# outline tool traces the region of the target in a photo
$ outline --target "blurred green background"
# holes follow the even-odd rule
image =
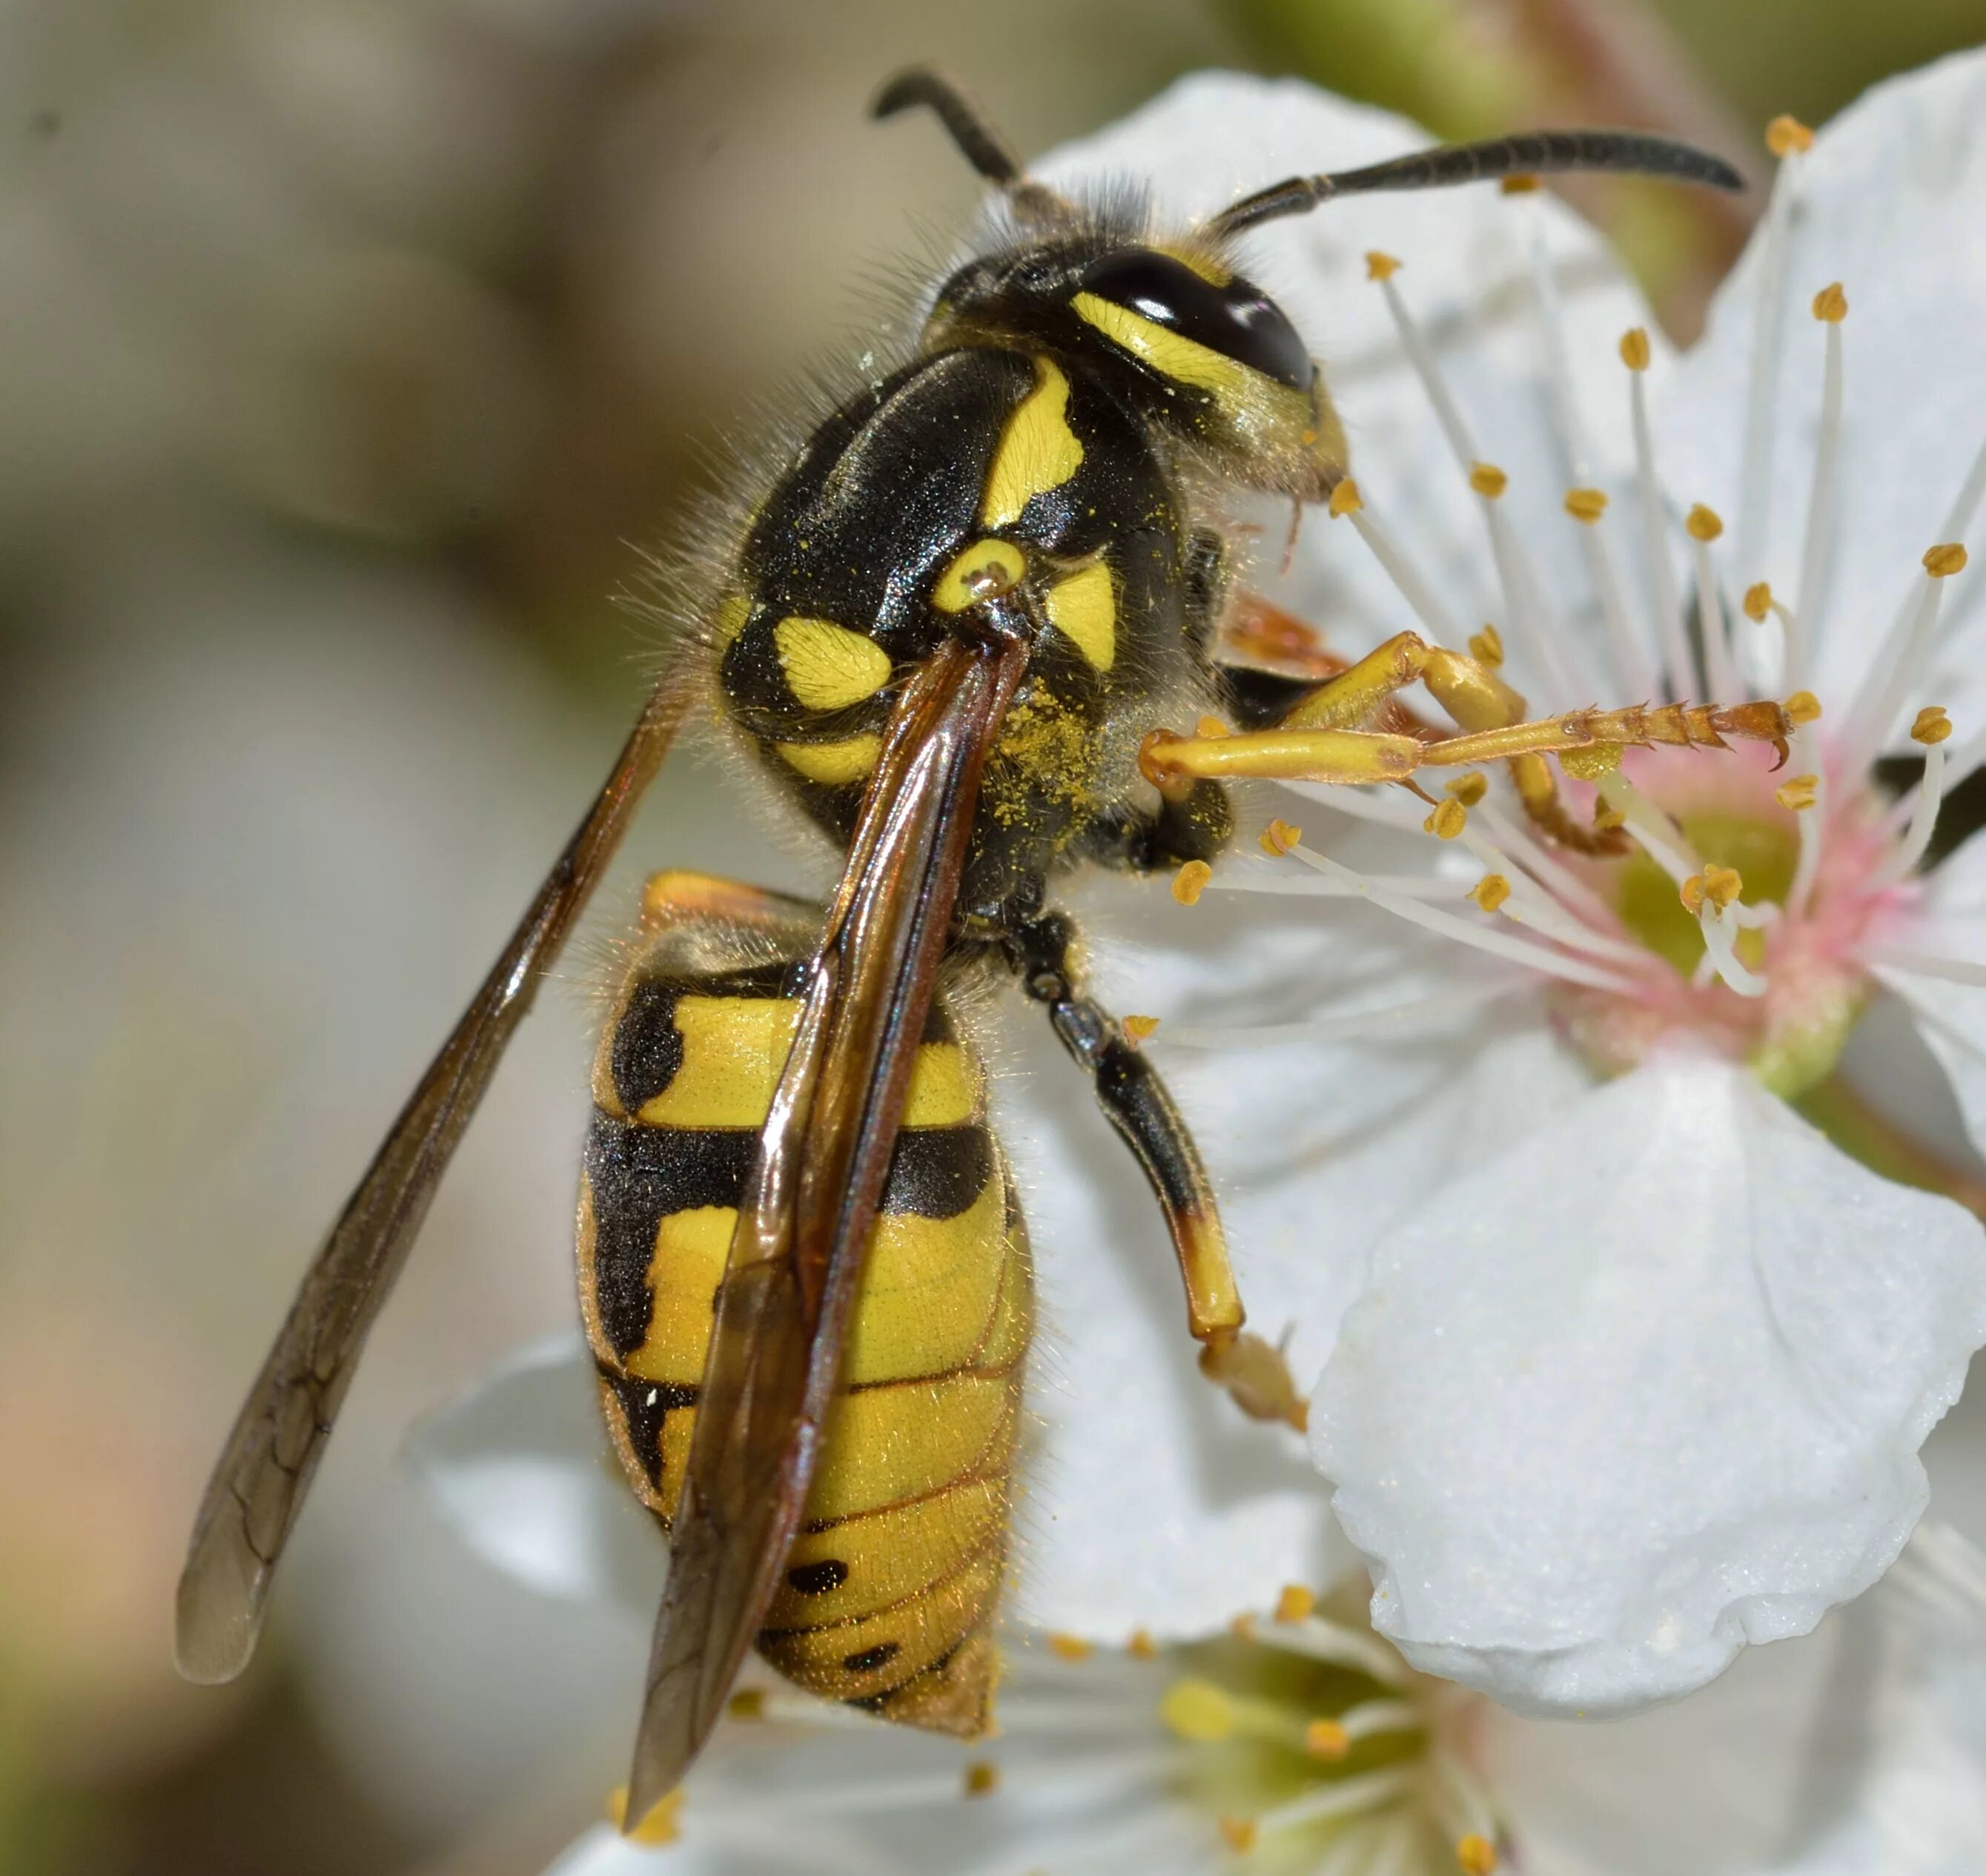
[[[1986,35],[1983,0],[1872,8],[1843,0],[860,0],[839,7],[646,0],[13,0],[0,12],[0,1869],[77,1876],[528,1873],[599,1810],[601,1766],[618,1765],[644,1638],[606,1613],[542,1606],[461,1558],[394,1465],[406,1426],[521,1339],[570,1320],[569,1212],[594,962],[571,959],[475,1128],[353,1397],[254,1672],[227,1691],[181,1686],[168,1659],[170,1589],[204,1472],[315,1239],[604,769],[642,687],[644,631],[611,604],[735,421],[869,319],[874,281],[959,228],[976,190],[927,125],[867,125],[866,97],[892,66],[934,56],[965,72],[1025,152],[1097,126],[1197,66],[1295,71],[1462,135],[1553,119],[1640,119],[1750,158],[1772,113],[1821,120],[1875,78]],[[1621,191],[1584,199],[1617,229],[1674,330],[1687,335],[1745,225],[1716,207]],[[607,899],[661,858],[803,881],[810,863],[758,838],[693,763],[673,768]]]

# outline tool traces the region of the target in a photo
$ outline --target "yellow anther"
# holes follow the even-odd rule
[[[1812,303],[1813,314],[1816,320],[1826,323],[1837,324],[1845,320],[1848,310],[1848,304],[1843,285],[1838,281],[1823,288],[1815,297]]]
[[[1212,868],[1203,860],[1190,860],[1181,866],[1173,876],[1171,884],[1172,896],[1179,904],[1189,906],[1197,904],[1211,877]]]
[[[1783,113],[1771,120],[1766,130],[1766,145],[1772,155],[1782,158],[1810,150],[1814,140],[1814,133],[1810,128],[1792,116]]]
[[[684,1796],[680,1788],[660,1800],[632,1830],[625,1832],[631,1841],[648,1847],[659,1847],[675,1841],[679,1834],[679,1817]],[[610,1791],[608,1801],[608,1816],[616,1826],[624,1829],[628,1793],[626,1786],[619,1786]]]
[[[1500,497],[1508,486],[1508,474],[1496,466],[1478,461],[1472,466],[1469,476],[1469,486],[1473,491],[1483,498],[1493,500]]]
[[[1742,879],[1736,869],[1713,863],[1707,864],[1702,875],[1695,876],[1702,881],[1702,896],[1722,910],[1738,901],[1742,892]]]
[[[1367,251],[1365,259],[1368,278],[1376,281],[1382,281],[1389,278],[1403,265],[1399,259],[1377,250]]]
[[[1510,899],[1512,889],[1508,878],[1500,873],[1490,873],[1484,876],[1471,890],[1469,896],[1485,913],[1495,913]]]
[[[1304,1750],[1308,1757],[1328,1763],[1342,1760],[1348,1752],[1351,1741],[1345,1726],[1335,1720],[1319,1719],[1310,1721],[1304,1730]]]
[[[1609,499],[1604,491],[1590,488],[1576,488],[1567,492],[1564,499],[1564,510],[1574,519],[1587,525],[1596,524],[1606,511]]]
[[[1705,896],[1705,880],[1701,873],[1691,876],[1682,883],[1679,889],[1679,897],[1683,907],[1694,917],[1701,913]]]
[[[1200,716],[1196,723],[1196,735],[1203,738],[1216,739],[1229,737],[1234,734],[1232,729],[1220,718],[1210,714]]]
[[[1450,797],[1439,802],[1423,822],[1423,831],[1443,840],[1451,840],[1458,836],[1466,825],[1467,811],[1459,801]]]
[[[1061,1660],[1070,1663],[1080,1663],[1088,1659],[1094,1652],[1094,1644],[1082,1638],[1065,1632],[1053,1632],[1046,1636],[1047,1644],[1051,1652]]]
[[[1624,812],[1608,802],[1603,797],[1595,800],[1591,823],[1596,830],[1601,832],[1611,832],[1625,825],[1627,817]]]
[[[1723,532],[1723,523],[1715,512],[1704,504],[1693,505],[1685,518],[1685,528],[1693,539],[1706,543],[1715,540]]]
[[[1185,1679],[1174,1683],[1162,1698],[1160,1708],[1160,1720],[1177,1736],[1196,1743],[1216,1743],[1229,1738],[1237,1730],[1238,1716],[1234,1701],[1223,1689],[1204,1679]]]
[[[1507,176],[1500,181],[1500,192],[1506,195],[1517,195],[1537,192],[1540,186],[1539,178],[1534,174],[1520,173]]]
[[[1504,661],[1505,651],[1500,635],[1493,624],[1486,622],[1480,632],[1470,637],[1467,642],[1469,653],[1481,663],[1493,668],[1500,666]]]
[[[727,1714],[735,1720],[754,1721],[763,1719],[767,1697],[763,1689],[747,1688],[734,1692],[727,1703]]]
[[[1122,1027],[1127,1040],[1134,1046],[1142,1044],[1156,1031],[1160,1025],[1160,1019],[1147,1015],[1127,1015],[1122,1019]]]
[[[1480,771],[1472,771],[1457,777],[1446,785],[1445,792],[1466,808],[1473,807],[1486,796],[1488,787],[1487,779]]]
[[[1792,777],[1775,789],[1775,798],[1783,809],[1796,812],[1812,808],[1817,799],[1819,782],[1817,775],[1809,774]]]
[[[1133,1631],[1126,1645],[1126,1651],[1132,1658],[1141,1660],[1149,1660],[1156,1658],[1160,1651],[1156,1642],[1148,1629],[1140,1627]]]
[[[1645,371],[1651,363],[1651,348],[1649,336],[1645,328],[1635,327],[1624,334],[1619,343],[1619,353],[1623,363],[1629,370],[1638,372]]]
[[[1364,505],[1357,483],[1352,478],[1346,477],[1339,481],[1332,490],[1327,505],[1328,514],[1335,519],[1359,512]]]
[[[963,1773],[963,1794],[968,1799],[989,1796],[998,1790],[1000,1781],[998,1767],[990,1761],[974,1760],[967,1763]]]
[[[1939,706],[1927,706],[1919,711],[1913,724],[1910,733],[1913,741],[1927,747],[1944,741],[1951,734],[1953,727],[1944,709]]]
[[[1923,556],[1923,563],[1927,573],[1933,578],[1946,578],[1962,571],[1967,564],[1968,556],[1964,545],[1953,543],[1934,546]]]
[[[1231,1619],[1229,1626],[1230,1632],[1238,1639],[1251,1642],[1257,1639],[1257,1620],[1254,1612],[1244,1611]]]
[[[1282,857],[1293,852],[1301,842],[1301,829],[1277,818],[1271,820],[1260,836],[1260,845],[1264,853],[1272,858]]]
[[[1769,614],[1772,603],[1772,594],[1769,582],[1760,581],[1749,587],[1743,596],[1742,609],[1747,617],[1755,622],[1762,622]]]
[[[1456,1854],[1457,1862],[1466,1876],[1493,1876],[1500,1861],[1494,1845],[1480,1834],[1471,1832],[1458,1841]]]
[[[1822,714],[1822,708],[1817,698],[1809,691],[1802,690],[1793,694],[1785,700],[1783,707],[1789,721],[1796,726],[1803,726],[1819,720]]]
[[[1245,1854],[1254,1847],[1259,1836],[1259,1827],[1255,1820],[1240,1816],[1222,1816],[1218,1821],[1219,1834],[1227,1846],[1237,1854]]]
[[[1282,1623],[1294,1623],[1305,1620],[1314,1612],[1317,1598],[1309,1589],[1300,1585],[1291,1584],[1284,1585],[1279,1595],[1274,1612],[1275,1621]]]

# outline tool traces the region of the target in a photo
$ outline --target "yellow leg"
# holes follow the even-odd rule
[[[1183,738],[1161,730],[1147,738],[1139,757],[1143,773],[1163,792],[1175,792],[1196,778],[1265,778],[1340,784],[1406,782],[1420,769],[1511,761],[1527,809],[1550,832],[1567,822],[1542,757],[1581,751],[1587,769],[1605,768],[1625,746],[1726,747],[1726,737],[1772,741],[1784,756],[1792,725],[1779,703],[1582,710],[1525,722],[1523,698],[1480,661],[1428,644],[1412,634],[1402,634],[1311,694],[1274,728],[1227,736]],[[1462,734],[1429,739],[1348,727],[1371,719],[1397,690],[1421,681],[1461,725]]]

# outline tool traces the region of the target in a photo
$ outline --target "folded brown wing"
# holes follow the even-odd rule
[[[595,802],[551,869],[500,956],[401,1112],[315,1258],[231,1431],[197,1514],[177,1595],[176,1649],[181,1673],[197,1682],[226,1681],[241,1673],[254,1652],[274,1571],[330,1433],[369,1332],[403,1265],[439,1180],[507,1045],[617,846],[673,738],[689,694],[687,681],[672,677],[656,688]]]
[[[949,936],[982,768],[1027,659],[1021,641],[948,642],[917,669],[893,712],[820,950],[810,965],[796,1038],[777,1088],[729,1255],[672,1538],[670,1575],[658,1617],[626,1814],[632,1825],[673,1788],[713,1726],[777,1584],[809,1491],[823,1419],[837,1376],[843,1331],[899,1128],[911,1067]]]

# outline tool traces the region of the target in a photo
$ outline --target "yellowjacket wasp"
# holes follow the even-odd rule
[[[1778,704],[1592,711],[1527,724],[1522,698],[1483,663],[1403,633],[1357,663],[1294,674],[1216,660],[1230,586],[1218,496],[1240,489],[1324,502],[1345,475],[1345,441],[1325,385],[1290,320],[1236,265],[1235,237],[1341,195],[1575,168],[1630,170],[1736,187],[1733,171],[1688,146],[1624,132],[1539,133],[1274,183],[1188,230],[1160,233],[1123,201],[1078,204],[1033,182],[954,83],[914,69],[884,88],[875,114],[927,106],[1004,200],[1007,231],[942,283],[910,355],[822,422],[761,492],[599,795],[330,1232],[237,1421],[199,1513],[178,1601],[179,1660],[193,1679],[231,1678],[253,1652],[272,1575],[372,1323],[496,1064],[693,703],[708,703],[847,856],[826,910],[717,879],[664,872],[646,888],[642,944],[600,1044],[578,1215],[581,1299],[609,1430],[635,1490],[669,1528],[672,1563],[656,1628],[626,1815],[636,1823],[675,1785],[713,1726],[749,1646],[806,1688],[909,1723],[974,1736],[989,1723],[1021,1373],[1032,1319],[1028,1250],[1010,1180],[986,1119],[982,1072],[947,997],[967,973],[1012,975],[1039,1005],[1147,1175],[1177,1249],[1202,1370],[1252,1414],[1301,1423],[1303,1405],[1274,1349],[1247,1332],[1206,1174],[1178,1110],[1119,1024],[1085,993],[1072,922],[1049,903],[1051,882],[1083,865],[1145,872],[1204,866],[1231,838],[1227,777],[1409,785],[1419,769],[1506,761],[1543,827],[1564,835],[1544,758],[1572,747],[1786,735]],[[1456,719],[1459,735],[1425,730],[1392,701],[1417,681]],[[1174,736],[1165,721],[1217,709],[1239,729]]]

